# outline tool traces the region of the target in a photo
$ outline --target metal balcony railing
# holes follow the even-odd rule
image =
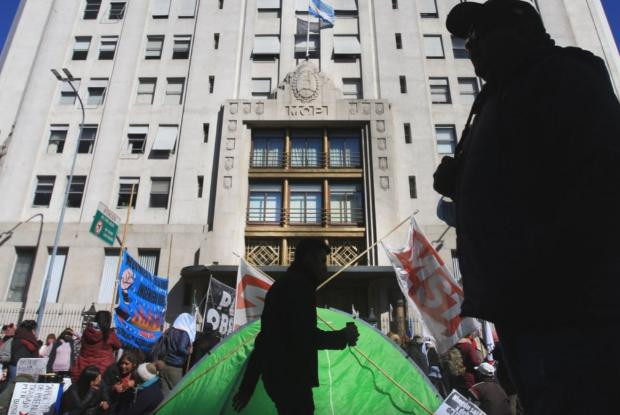
[[[313,225],[324,226],[328,224],[338,226],[338,225],[363,227],[365,223],[364,212],[362,208],[324,209],[302,208],[292,208],[288,209],[282,208],[248,208],[247,217],[247,224],[252,225],[263,225],[280,226],[287,225],[292,226]]]
[[[361,153],[359,152],[352,152],[330,151],[329,158],[329,168],[359,168],[362,166]]]
[[[287,157],[285,153],[281,152],[275,154],[267,154],[253,153],[250,162],[250,168],[283,168],[286,164]]]
[[[257,224],[279,226],[283,224],[282,218],[284,217],[282,208],[267,208],[263,207],[259,208],[255,208],[249,207],[247,213],[247,224]]]
[[[330,225],[347,225],[364,226],[364,212],[362,208],[347,208],[337,209],[331,208],[329,211],[328,217]]]

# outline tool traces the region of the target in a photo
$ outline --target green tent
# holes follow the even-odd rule
[[[318,327],[324,330],[341,329],[348,322],[355,321],[360,334],[357,347],[340,350],[319,351],[319,377],[320,387],[314,389],[315,413],[319,414],[431,414],[439,407],[441,400],[433,386],[412,361],[391,341],[373,327],[342,312],[318,308]],[[236,392],[242,376],[245,363],[253,347],[254,340],[260,329],[260,321],[245,326],[224,340],[210,354],[206,356],[186,375],[156,412],[156,415],[235,414],[232,405],[232,398]],[[252,398],[241,414],[276,414],[275,406],[267,395],[260,381]]]

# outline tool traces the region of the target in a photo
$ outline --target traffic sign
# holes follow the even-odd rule
[[[93,221],[90,228],[90,232],[108,244],[113,245],[117,234],[120,221],[119,217],[102,203],[99,203],[98,209],[94,216]]]

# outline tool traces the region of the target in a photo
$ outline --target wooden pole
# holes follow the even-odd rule
[[[135,183],[132,185],[129,204],[126,217],[126,220],[123,227],[123,233],[121,241],[121,245],[118,259],[117,264],[113,294],[113,300],[110,307],[111,314],[117,301],[117,289],[119,278],[119,274],[122,258],[123,252],[125,248],[126,237],[128,224],[130,220],[131,213],[133,202],[134,197]]]

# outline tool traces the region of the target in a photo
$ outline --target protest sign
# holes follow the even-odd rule
[[[480,409],[457,391],[453,390],[434,413],[434,415],[486,415],[485,412]]]
[[[164,318],[167,302],[167,295],[168,279],[155,276],[143,267],[125,251],[123,255],[119,273],[118,294],[118,305],[115,311],[115,317],[116,333],[125,347],[130,347],[149,350],[161,336],[161,329],[164,323]]]
[[[47,374],[47,370],[48,356],[43,358],[23,358],[19,359],[16,369],[16,375],[26,374],[33,376],[34,380],[37,381],[39,375]]]
[[[213,330],[217,333],[218,337],[225,337],[233,331],[234,315],[234,309],[235,289],[232,288],[211,277],[207,294],[205,318],[204,324],[210,324]]]
[[[57,383],[35,383],[17,382],[12,396],[8,413],[10,415],[44,415],[60,412],[60,405],[62,393],[61,385]]]

